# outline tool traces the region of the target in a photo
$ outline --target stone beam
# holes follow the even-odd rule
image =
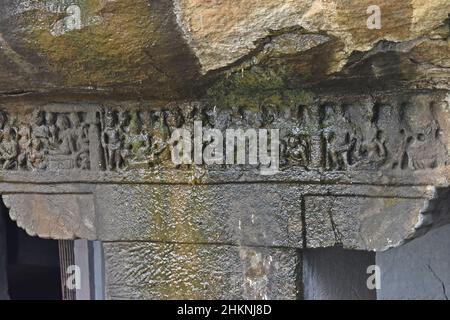
[[[449,128],[447,92],[410,92],[361,95],[318,95],[307,98],[308,105],[264,106],[258,109],[219,107],[200,101],[151,108],[144,103],[99,104],[25,103],[19,108],[16,103],[4,104],[1,111],[2,145],[2,181],[0,187],[12,218],[31,235],[59,239],[83,238],[110,241],[145,241],[312,248],[338,245],[348,249],[381,250],[398,245],[448,221],[446,198],[448,191],[448,133]],[[246,164],[173,164],[171,156],[174,145],[170,135],[177,129],[193,130],[193,121],[202,121],[203,130],[216,129],[224,133],[226,128],[263,128],[278,129],[280,137],[280,166],[278,174],[261,175],[261,166]],[[204,141],[203,148],[212,142]]]

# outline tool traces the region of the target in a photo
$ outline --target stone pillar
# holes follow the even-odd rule
[[[104,244],[106,276],[106,299],[297,299],[301,294],[299,287],[300,281],[299,276],[301,268],[301,257],[298,250],[292,249],[234,246],[230,245],[158,243],[147,242],[110,242]]]
[[[103,254],[101,244],[99,241],[74,240],[74,250],[75,264],[80,268],[81,278],[80,288],[76,290],[76,300],[104,300],[104,282],[103,259]]]
[[[0,207],[0,300],[4,300],[9,299],[8,290],[7,267],[7,255],[6,232],[6,226],[7,210],[2,204]]]
[[[102,218],[98,232],[104,236],[106,298],[161,299],[297,299],[300,295],[301,279],[301,216],[299,210],[301,200],[296,187],[279,185],[275,186],[258,184],[248,185],[229,184],[225,185],[173,186],[156,185],[128,186],[100,186],[101,193],[97,199],[98,209],[111,215]],[[132,204],[128,199],[136,199]],[[126,221],[136,221],[132,225]]]
[[[366,284],[369,274],[366,273],[368,266],[375,264],[375,253],[366,251],[346,250],[339,248],[323,248],[319,249],[310,249],[304,251],[303,277],[304,281],[304,298],[307,300],[376,300],[376,291],[368,289]]]

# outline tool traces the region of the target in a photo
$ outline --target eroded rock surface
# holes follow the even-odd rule
[[[159,0],[118,1],[94,0],[5,0],[0,5],[0,55],[0,92],[73,90],[85,92],[135,94],[167,100],[198,95],[205,91],[211,75],[223,77],[223,72],[235,70],[257,74],[261,68],[268,72],[282,73],[289,79],[302,79],[296,86],[302,86],[339,77],[357,77],[375,80],[394,76],[400,81],[414,82],[421,87],[447,87],[449,61],[448,22],[449,2],[444,0],[428,1],[417,0],[381,1],[377,3],[381,11],[381,29],[367,29],[367,21],[370,15],[370,1],[349,1],[293,0],[280,2],[269,0],[254,1],[248,0],[218,0],[210,1],[188,0],[165,1]]]

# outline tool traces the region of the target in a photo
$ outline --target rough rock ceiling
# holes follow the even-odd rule
[[[76,0],[68,2],[61,0],[3,0],[0,7],[0,93],[14,93],[52,91],[99,93],[118,93],[166,100],[204,95],[211,84],[220,82],[235,73],[274,78],[272,82],[281,81],[282,87],[337,87],[343,78],[360,87],[369,87],[401,85],[423,88],[448,88],[448,70],[450,66],[449,41],[449,21],[450,3],[445,0],[426,1],[422,0],[378,1],[382,16],[382,28],[369,30],[366,25],[370,1],[293,0],[285,1],[261,0],[256,3],[250,0],[171,0]],[[69,4],[77,6],[74,12],[67,8]]]

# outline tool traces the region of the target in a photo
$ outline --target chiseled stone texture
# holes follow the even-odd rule
[[[93,197],[89,194],[66,194],[62,195],[42,194],[14,194],[3,196],[4,202],[10,209],[9,213],[12,220],[16,221],[17,225],[25,229],[28,234],[32,236],[38,235],[43,238],[69,239],[80,238],[93,240],[96,236],[95,229],[95,215]]]
[[[100,185],[96,187],[97,238],[107,241],[135,240],[165,242],[227,244],[249,246],[278,246],[294,248],[313,248],[339,246],[349,249],[372,250],[385,250],[399,245],[425,232],[431,227],[449,222],[445,208],[439,202],[446,198],[446,193],[429,190],[425,187],[418,187],[340,186],[286,184],[242,183],[244,184],[180,185],[162,185],[154,184]]]
[[[107,242],[103,244],[105,253],[106,295],[107,299],[295,299],[302,294],[299,290],[301,269],[301,258],[298,250],[281,248],[245,247],[238,246],[137,242]]]
[[[399,245],[412,235],[419,224],[421,208],[425,205],[423,199],[368,197],[345,197],[322,196],[318,197],[306,197],[305,204],[305,216],[307,247],[311,248],[328,247],[339,245],[349,249],[367,249],[372,248],[380,250]],[[417,212],[416,216],[410,213]]]
[[[98,225],[100,238],[107,241],[134,240],[144,240],[168,242],[173,241],[187,243],[224,243],[251,246],[278,246],[298,248],[302,247],[301,194],[297,186],[287,185],[253,184],[221,184],[217,185],[128,185],[124,186],[110,185],[98,186],[97,205],[98,211],[108,213],[100,215]]]

